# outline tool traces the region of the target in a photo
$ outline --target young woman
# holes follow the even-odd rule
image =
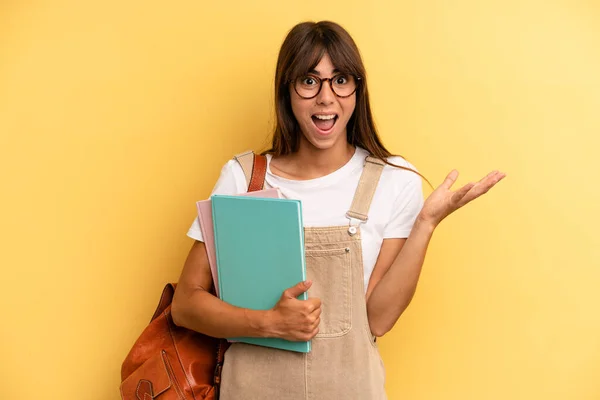
[[[476,183],[470,183],[455,191],[450,190],[459,173],[453,170],[441,185],[424,202],[420,177],[412,165],[402,158],[391,154],[383,145],[376,132],[370,108],[365,69],[354,41],[343,28],[332,22],[300,23],[290,31],[281,47],[275,76],[276,124],[271,149],[266,152],[268,164],[264,187],[278,187],[284,197],[302,200],[308,280],[286,290],[272,310],[260,311],[237,308],[223,302],[211,294],[212,279],[197,219],[187,234],[196,240],[185,263],[172,305],[172,314],[176,324],[216,337],[274,337],[299,341],[312,340],[312,352],[303,354],[234,342],[226,352],[222,375],[221,400],[285,399],[385,399],[384,370],[375,340],[392,328],[413,297],[428,245],[436,226],[451,213],[486,192],[506,175],[495,171]],[[224,167],[212,194],[237,194],[248,190],[242,167],[232,159]],[[303,302],[296,298],[306,290],[310,296]]]

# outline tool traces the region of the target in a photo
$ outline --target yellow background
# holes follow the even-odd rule
[[[118,399],[120,363],[153,312],[164,282],[176,280],[192,240],[184,236],[195,214],[194,201],[207,197],[224,162],[238,151],[266,148],[273,121],[272,83],[277,52],[288,29],[302,19],[337,20],[351,32],[362,51],[369,75],[374,113],[383,139],[390,149],[407,157],[437,186],[453,167],[461,172],[457,187],[498,167],[509,176],[488,195],[453,215],[440,226],[433,239],[415,299],[392,332],[380,342],[386,367],[390,400],[600,399],[600,269],[598,155],[600,127],[600,4],[594,1],[550,0],[368,2],[364,1],[290,2],[147,1],[3,0],[0,4],[0,85],[1,279],[0,378],[2,399]]]

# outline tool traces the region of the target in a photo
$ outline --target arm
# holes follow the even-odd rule
[[[263,337],[270,335],[268,317],[268,312],[243,309],[232,306],[222,301],[210,293],[213,283],[204,243],[199,241],[195,241],[185,262],[174,296],[172,304],[172,316],[175,324],[215,337],[234,337],[238,336]]]
[[[486,193],[501,180],[505,177],[504,173],[494,171],[476,183],[468,183],[458,190],[454,192],[450,190],[458,176],[458,172],[454,170],[447,176],[445,180],[427,199],[416,219],[409,236],[405,242],[385,240],[380,253],[375,269],[380,269],[375,279],[380,279],[369,283],[370,295],[367,302],[367,309],[369,322],[372,332],[376,336],[381,336],[391,330],[399,317],[409,304],[414,294],[429,243],[435,229],[444,218],[471,201]],[[396,255],[390,265],[390,259]]]
[[[366,294],[366,299],[367,303],[376,286],[387,272],[403,247],[406,241],[406,238],[391,238],[387,239],[384,239],[377,260],[370,278]]]
[[[382,336],[390,330],[410,303],[415,292],[429,242],[433,233],[433,225],[418,217],[409,236],[405,239],[388,239],[384,240],[378,259],[369,283],[369,289],[367,293],[367,310],[369,323],[372,333],[376,336]]]
[[[203,242],[197,217],[188,233],[195,241],[185,262],[173,299],[171,313],[175,324],[215,337],[279,337],[291,340],[309,340],[320,320],[320,303],[318,299],[311,299],[302,302],[296,298],[311,286],[301,283],[285,291],[277,304],[272,310],[258,311],[235,307],[222,301],[211,293],[213,285],[212,276],[204,243]],[[232,195],[242,192],[246,189],[246,182],[242,167],[235,161],[231,160],[223,166],[218,180],[211,194],[227,194]]]
[[[264,311],[252,310],[236,307],[222,301],[210,293],[213,283],[205,247],[203,242],[196,240],[185,262],[181,276],[174,295],[171,312],[175,324],[210,336],[222,338],[229,337],[278,337],[290,340],[309,340],[317,334],[321,311],[319,299],[312,299],[301,301],[296,298],[310,287],[310,284],[301,283],[285,291],[277,304],[273,309]]]

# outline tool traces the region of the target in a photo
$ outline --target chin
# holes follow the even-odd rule
[[[319,150],[327,150],[338,146],[342,143],[346,144],[346,136],[344,132],[324,138],[313,134],[309,135],[303,135],[305,140],[313,147]]]
[[[328,132],[320,130],[312,123],[307,127],[308,134],[304,133],[303,134],[304,139],[313,147],[320,150],[327,150],[339,146],[342,142],[344,145],[347,141],[347,138],[345,126],[340,129],[339,122],[341,121],[336,121],[335,125]]]

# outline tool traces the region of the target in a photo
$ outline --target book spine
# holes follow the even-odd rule
[[[211,202],[213,224],[214,236],[215,257],[217,276],[220,276],[220,268],[219,270],[220,260],[219,242],[218,235],[218,218],[217,207],[215,207],[215,201]],[[224,298],[223,294],[222,281],[221,279],[218,279],[218,290],[220,298]]]

